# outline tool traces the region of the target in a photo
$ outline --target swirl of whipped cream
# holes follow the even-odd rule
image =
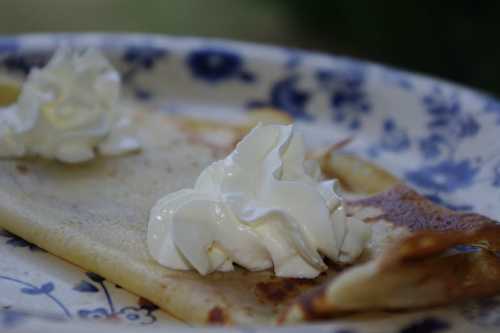
[[[166,267],[183,270],[195,269],[202,275],[215,271],[232,271],[234,263],[254,272],[274,267],[275,275],[285,277],[314,278],[327,268],[322,256],[344,263],[352,262],[360,255],[371,235],[371,228],[362,221],[347,217],[341,197],[337,194],[334,180],[319,181],[320,174],[318,166],[311,161],[305,161],[305,149],[302,136],[290,126],[270,125],[259,125],[246,136],[229,156],[208,166],[200,175],[193,189],[185,189],[169,194],[157,202],[151,210],[147,238],[149,250],[154,259]]]
[[[94,149],[105,155],[115,155],[139,149],[139,143],[129,132],[129,121],[124,115],[123,109],[118,103],[121,82],[119,74],[104,56],[94,49],[78,52],[63,48],[58,50],[44,68],[32,70],[23,86],[18,102],[0,112],[0,157],[19,157],[29,155],[35,155],[72,163],[81,162],[94,158]]]

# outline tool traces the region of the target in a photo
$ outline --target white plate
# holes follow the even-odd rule
[[[127,93],[138,101],[167,112],[188,112],[205,116],[237,117],[250,106],[267,105],[285,110],[301,121],[307,140],[316,144],[326,143],[347,135],[356,137],[350,149],[384,166],[439,203],[455,209],[475,211],[500,220],[500,103],[487,95],[439,80],[386,68],[380,65],[295,50],[208,39],[176,38],[150,35],[52,34],[0,38],[0,76],[23,78],[32,66],[41,66],[58,45],[93,46],[101,48],[122,72]],[[114,284],[59,259],[10,234],[2,233],[0,237],[0,318],[0,328],[23,332],[36,331],[69,331],[93,331],[126,332],[140,326],[152,332],[162,331],[211,330],[207,328],[183,328],[180,323],[150,304],[146,304]],[[492,298],[446,308],[361,321],[345,320],[321,324],[280,328],[237,328],[232,330],[244,332],[265,331],[302,332],[424,332],[498,330],[500,326],[500,298]],[[93,318],[107,318],[106,323],[87,320]]]

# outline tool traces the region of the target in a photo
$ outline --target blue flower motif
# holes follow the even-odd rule
[[[442,151],[442,146],[447,144],[447,143],[443,136],[439,134],[431,133],[430,136],[420,140],[419,144],[419,148],[422,154],[425,159],[430,159],[435,158],[441,155]]]
[[[450,328],[450,324],[446,321],[437,318],[429,317],[430,318],[425,318],[421,320],[414,322],[400,330],[400,333],[431,333],[440,332],[446,330]]]
[[[147,325],[156,322],[157,318],[153,315],[151,310],[145,308],[139,307],[128,306],[124,307],[117,312],[112,312],[107,309],[102,307],[94,309],[82,309],[78,311],[78,317],[86,319],[102,319],[115,318],[124,320],[133,323],[143,325]]]
[[[166,56],[167,52],[164,48],[162,48],[151,46],[133,46],[126,49],[125,53],[123,55],[123,61],[130,64],[150,70],[154,67],[156,61]]]
[[[39,287],[33,286],[25,287],[21,289],[21,292],[25,294],[32,295],[50,294],[54,289],[54,285],[52,282],[48,282]]]
[[[138,307],[130,306],[124,307],[117,311],[115,310],[115,306],[110,294],[104,282],[106,280],[101,276],[92,272],[87,272],[86,275],[93,283],[83,280],[74,287],[73,289],[80,292],[89,293],[96,293],[100,291],[103,291],[108,303],[108,308],[101,307],[94,309],[82,309],[78,311],[78,316],[82,318],[99,319],[104,319],[108,318],[113,319],[120,319],[143,325],[151,324],[155,322],[156,318],[152,313],[158,309],[157,306],[144,299],[140,298]],[[99,288],[96,284],[97,284],[101,287]]]
[[[305,107],[309,97],[309,93],[299,88],[298,85],[299,76],[291,76],[275,83],[272,87],[270,97],[272,106],[278,109],[286,111],[295,118],[310,119],[310,115],[306,113]]]
[[[31,283],[24,281],[11,277],[4,275],[0,275],[0,280],[6,281],[22,286],[20,290],[23,294],[34,296],[43,295],[52,300],[64,313],[66,317],[71,318],[71,314],[64,304],[57,298],[51,293],[55,290],[55,286],[52,282],[48,282],[41,285],[42,286],[37,286]]]
[[[100,307],[102,308],[90,309],[82,309],[78,311],[78,316],[85,319],[102,319],[109,318],[111,315],[108,311],[107,309]]]
[[[156,321],[156,317],[152,314],[150,310],[143,308],[141,308],[130,306],[122,308],[117,314],[117,318],[121,318],[133,323],[142,325],[146,325],[154,323]]]
[[[136,98],[142,101],[150,100],[153,94],[149,90],[139,86],[134,81],[136,75],[143,70],[152,70],[158,61],[167,55],[167,51],[166,49],[149,45],[143,45],[139,46],[132,46],[127,48],[123,54],[122,59],[128,65],[128,69],[125,70],[122,76],[123,82],[132,87]]]
[[[458,136],[459,138],[472,137],[476,135],[479,132],[480,126],[476,119],[472,116],[470,115],[466,115],[458,119],[459,123],[458,129],[459,127]]]
[[[450,193],[458,189],[472,185],[479,168],[472,166],[470,160],[455,161],[449,160],[445,160],[435,165],[429,166],[425,166],[417,170],[407,172],[405,176],[407,180],[422,188],[434,191]]]
[[[428,124],[429,129],[437,131],[446,132],[449,136],[460,139],[475,136],[479,131],[480,127],[475,117],[468,114],[462,114],[460,105],[457,94],[453,93],[449,95],[445,95],[443,91],[438,87],[433,89],[432,93],[423,97],[422,101],[427,111],[432,116],[431,120]]]
[[[193,76],[198,79],[213,83],[218,83],[224,80],[235,78],[239,78],[244,82],[252,82],[255,78],[253,74],[244,71],[242,58],[236,53],[232,51],[220,48],[204,48],[202,49],[194,50],[187,56],[187,64]]]
[[[272,107],[287,112],[295,118],[299,118],[305,120],[309,120],[313,117],[306,112],[306,105],[310,97],[310,93],[300,88],[298,85],[300,78],[298,75],[291,75],[275,82],[272,86],[270,92],[269,100],[251,100],[246,103],[246,107],[250,109],[266,107]]]
[[[408,134],[402,129],[397,127],[396,122],[391,118],[389,118],[384,121],[383,126],[383,133],[381,141],[381,147],[386,150],[394,152],[400,152],[405,150],[409,148],[410,144],[410,140]]]
[[[354,130],[361,127],[361,117],[371,111],[371,106],[363,86],[365,79],[365,73],[362,66],[350,66],[346,68],[338,70],[328,69],[321,69],[316,72],[315,77],[321,89],[330,93],[330,104],[333,114],[333,120],[336,122],[347,122],[350,129]]]
[[[6,244],[15,247],[27,248],[31,251],[35,252],[36,251],[45,251],[40,248],[34,244],[31,243],[23,239],[18,236],[11,233],[5,230],[0,230],[0,236],[6,237],[7,239]]]
[[[24,75],[28,75],[32,68],[39,68],[44,66],[47,62],[49,58],[47,54],[30,53],[32,54],[25,54],[21,55],[17,54],[13,54],[9,55],[3,59],[1,63],[8,71],[13,72],[19,72]]]
[[[394,152],[401,152],[408,149],[411,143],[409,136],[405,130],[398,127],[394,119],[392,118],[386,118],[382,125],[382,133],[381,137],[380,142],[370,146],[366,151],[369,157],[375,158],[379,157],[379,155],[385,151]]]
[[[320,83],[320,87],[327,88],[332,85],[332,83],[336,78],[337,74],[334,70],[328,69],[320,69],[315,72],[316,80]]]
[[[447,94],[438,86],[436,86],[432,89],[431,93],[423,97],[422,101],[428,113],[433,116],[440,118],[453,116],[457,115],[460,111],[460,105],[458,99],[457,93]]]
[[[457,91],[453,91],[446,93],[438,86],[422,98],[422,103],[431,118],[427,124],[429,131],[429,135],[419,141],[420,152],[425,159],[435,159],[446,153],[448,159],[454,159],[458,147],[462,140],[473,137],[479,133],[480,125],[474,116],[463,112],[459,100]]]

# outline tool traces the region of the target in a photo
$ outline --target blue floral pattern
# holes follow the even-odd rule
[[[5,68],[10,72],[17,72],[24,75],[28,74],[32,68],[38,68],[44,66],[47,62],[49,58],[47,54],[39,53],[24,54],[20,54],[14,53],[15,54],[10,54],[1,60],[1,65]]]
[[[396,122],[393,118],[389,117],[382,122],[381,127],[381,133],[380,141],[369,147],[367,151],[368,155],[373,158],[377,158],[381,153],[386,152],[399,153],[409,149],[411,144],[409,136],[406,130],[398,126]]]
[[[269,100],[265,101],[261,100],[255,100],[247,103],[247,108],[270,107],[285,111],[297,119],[306,120],[311,119],[311,115],[305,111],[310,96],[307,91],[299,87],[300,76],[293,75],[282,79],[274,83],[270,90]]]
[[[128,64],[132,66],[132,68],[136,68],[148,70],[152,70],[157,60],[164,58],[168,52],[165,49],[148,45],[143,46],[132,46],[126,49],[123,55],[123,61]]]
[[[414,170],[408,170],[405,174],[406,179],[425,191],[434,198],[439,198],[442,194],[451,193],[473,185],[481,169],[475,156],[464,158],[457,157],[457,151],[463,142],[475,137],[479,133],[481,126],[474,115],[463,110],[457,90],[446,91],[440,86],[434,86],[430,92],[422,97],[422,104],[429,117],[426,125],[428,130],[426,135],[418,140],[418,146],[422,158],[430,162]],[[470,206],[449,204],[448,207],[468,208]]]
[[[129,306],[128,307],[124,307],[120,309],[117,313],[118,318],[122,319],[135,324],[144,325],[148,325],[153,323],[157,320],[153,314],[152,316],[151,310],[145,308]]]
[[[219,83],[229,79],[238,79],[246,83],[252,83],[255,79],[255,75],[249,72],[244,70],[243,61],[240,55],[230,50],[221,48],[208,47],[206,48],[194,50],[187,56],[186,62],[194,78],[211,83]]]
[[[82,318],[87,319],[106,319],[111,317],[111,315],[108,310],[109,309],[104,308],[100,307],[102,308],[92,309],[93,310],[83,309],[78,311],[78,315]]]
[[[136,83],[136,77],[139,72],[153,70],[157,62],[166,57],[167,53],[166,49],[145,44],[140,46],[136,45],[131,46],[125,49],[121,60],[127,65],[127,69],[122,73],[122,80],[130,86],[134,90],[135,96],[138,100],[146,101],[152,98],[152,92]]]
[[[336,69],[321,69],[316,71],[315,75],[321,89],[330,92],[330,105],[333,115],[333,121],[339,123],[347,123],[350,130],[356,130],[360,128],[362,123],[361,118],[371,112],[371,104],[365,90],[364,84],[366,79],[363,67],[359,65],[349,64],[346,68]]]
[[[111,296],[105,284],[105,279],[95,273],[89,272],[85,274],[92,282],[83,280],[74,287],[75,291],[86,293],[90,292],[93,293],[102,291],[105,295],[108,306],[91,309],[81,309],[77,311],[79,317],[85,319],[117,319],[121,321],[130,322],[135,324],[148,325],[156,322],[156,318],[153,312],[159,308],[147,302],[143,302],[137,306],[125,306],[116,310]],[[61,311],[66,318],[73,318],[70,310],[61,299],[54,295],[55,287],[54,283],[48,282],[42,284],[38,286],[26,281],[16,278],[4,275],[0,275],[0,282],[5,281],[20,286],[19,291],[23,294],[33,296],[44,296],[51,300]],[[9,327],[13,326],[25,316],[20,315],[16,312],[0,312],[0,317],[5,327]],[[9,307],[3,310],[10,310]]]
[[[382,149],[389,151],[396,152],[400,152],[405,150],[409,148],[410,144],[410,140],[408,135],[405,130],[397,127],[395,120],[391,118],[387,118],[383,123],[383,133],[380,145]]]
[[[422,138],[420,146],[424,157],[429,158],[435,158],[440,156],[442,152],[447,154],[447,158],[452,159],[455,157],[456,150],[461,141],[474,136],[478,134],[480,127],[474,116],[463,111],[456,91],[447,94],[438,85],[432,89],[431,94],[425,95],[422,99],[423,105],[430,117],[429,121],[427,124],[429,136]]]
[[[435,165],[426,166],[414,171],[409,171],[406,175],[406,179],[422,188],[427,189],[433,192],[453,192],[461,188],[469,186],[473,184],[474,178],[478,171],[478,167],[473,166],[469,160],[463,160],[457,161],[449,160],[445,160]]]
[[[21,286],[20,291],[21,293],[34,296],[41,295],[45,296],[51,300],[59,307],[66,317],[71,318],[72,316],[67,308],[57,297],[52,294],[55,288],[53,283],[49,282],[45,283],[40,286],[37,286],[31,283],[12,277],[4,275],[0,275],[0,281],[5,281],[13,283]]]
[[[125,306],[118,310],[115,309],[114,303],[107,287],[105,284],[105,279],[101,276],[92,272],[87,272],[86,275],[89,280],[81,280],[73,289],[79,292],[86,293],[94,293],[103,292],[107,301],[107,307],[102,307],[91,309],[82,309],[78,310],[78,316],[85,319],[119,319],[119,320],[132,322],[136,324],[147,325],[156,322],[156,318],[153,313],[159,308],[151,304],[147,303],[137,306]]]

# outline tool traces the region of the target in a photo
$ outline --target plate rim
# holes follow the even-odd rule
[[[58,42],[66,40],[83,40],[87,39],[112,40],[120,45],[126,46],[133,42],[134,43],[154,40],[165,45],[179,45],[193,43],[204,43],[208,45],[219,45],[230,46],[239,49],[253,49],[255,54],[262,53],[295,53],[302,56],[311,57],[315,57],[340,61],[346,60],[353,63],[371,67],[379,68],[385,71],[401,73],[414,79],[421,80],[428,80],[443,85],[471,93],[482,98],[490,98],[496,100],[500,100],[494,93],[430,73],[409,69],[402,66],[396,66],[383,62],[375,61],[368,59],[350,56],[350,55],[296,47],[292,47],[274,44],[219,37],[203,37],[191,35],[174,35],[159,33],[116,31],[110,32],[101,31],[79,32],[67,32],[60,31],[56,32],[26,32],[15,34],[0,34],[0,56],[2,53],[1,49],[2,43],[7,42],[28,40],[38,42],[46,40],[45,48],[52,45],[47,44],[48,39],[53,39],[53,42]]]

